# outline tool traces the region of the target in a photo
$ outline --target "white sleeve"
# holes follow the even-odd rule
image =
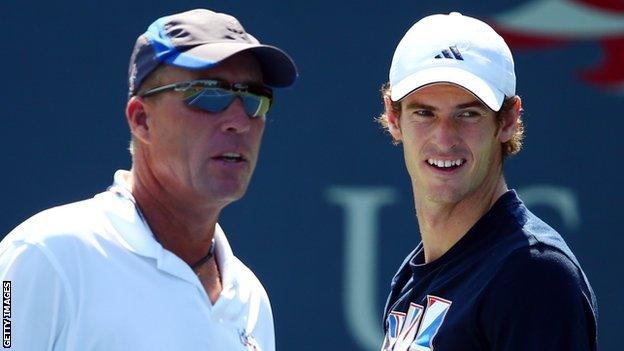
[[[3,314],[6,314],[6,282],[10,282],[10,301],[11,307],[10,314],[11,350],[28,351],[43,351],[66,350],[70,308],[68,304],[70,296],[66,280],[55,258],[43,248],[29,243],[21,242],[17,243],[2,243],[7,245],[0,253],[0,277],[3,282]],[[6,343],[6,334],[3,334],[3,343]]]

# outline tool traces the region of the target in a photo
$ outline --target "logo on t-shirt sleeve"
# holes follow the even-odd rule
[[[433,348],[432,344],[433,340],[441,326],[452,302],[432,295],[427,295],[427,308],[412,302],[409,307],[407,313],[395,311],[390,312],[387,318],[386,325],[386,333],[381,351],[431,351]]]

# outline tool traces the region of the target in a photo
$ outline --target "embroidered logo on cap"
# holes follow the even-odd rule
[[[450,46],[448,51],[447,49],[443,50],[440,52],[442,53],[435,56],[436,59],[440,59],[444,58],[451,59],[463,60],[463,58],[456,46]]]

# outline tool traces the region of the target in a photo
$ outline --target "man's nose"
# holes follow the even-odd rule
[[[240,134],[241,133],[245,133],[249,131],[251,124],[250,118],[245,110],[245,108],[241,98],[237,97],[226,110],[222,112],[223,114],[222,118],[223,120],[221,127],[223,132]]]
[[[459,140],[459,135],[458,126],[455,120],[451,117],[442,117],[438,122],[435,130],[434,141],[440,150],[445,151],[449,150],[453,148],[458,144]]]

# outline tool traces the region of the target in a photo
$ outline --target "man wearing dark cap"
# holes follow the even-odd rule
[[[27,220],[11,232],[0,244],[0,276],[12,284],[12,350],[275,350],[272,312],[266,292],[254,274],[234,256],[223,231],[217,223],[221,209],[244,195],[256,164],[267,113],[272,103],[272,88],[291,86],[297,75],[295,65],[288,55],[276,47],[262,45],[231,16],[206,10],[195,10],[159,18],[138,38],[130,61],[129,88],[126,116],[132,135],[131,150],[133,162],[131,171],[116,171],[111,188],[91,199],[46,210]]]
[[[382,351],[492,351],[563,350],[588,351],[597,349],[596,299],[590,284],[575,256],[559,234],[527,209],[514,190],[509,190],[503,174],[503,160],[520,151],[523,134],[520,99],[516,94],[516,80],[512,55],[505,41],[486,23],[458,13],[425,17],[411,27],[397,46],[391,65],[388,84],[382,89],[385,111],[380,120],[395,142],[402,144],[405,163],[411,181],[416,212],[422,241],[406,258],[393,279],[384,312],[384,338]]]

